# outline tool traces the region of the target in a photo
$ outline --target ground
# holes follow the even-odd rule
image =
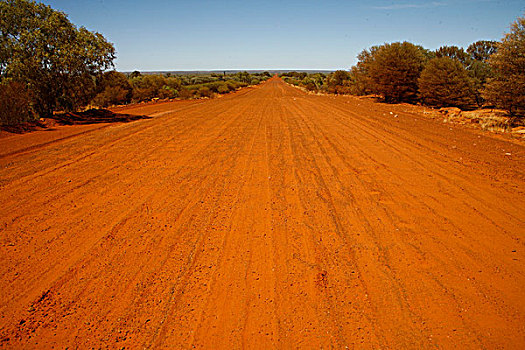
[[[183,349],[294,348],[419,349],[424,348],[521,349],[525,348],[525,200],[525,147],[519,142],[425,117],[417,107],[388,105],[354,98],[309,95],[276,79],[219,99],[167,103],[121,109],[127,113],[154,117],[125,123],[72,126],[0,138],[0,348],[150,348]]]

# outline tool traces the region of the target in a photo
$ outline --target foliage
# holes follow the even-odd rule
[[[327,76],[322,73],[314,73],[298,72],[293,71],[289,72],[281,73],[279,77],[282,77],[285,82],[302,87],[309,91],[315,92],[325,90],[327,87]]]
[[[31,97],[29,92],[23,84],[18,82],[5,82],[0,85],[0,125],[12,125],[33,120],[34,116],[31,106]]]
[[[37,113],[42,116],[49,115],[56,109],[71,110],[86,104],[93,96],[95,88],[94,77],[101,72],[113,66],[114,48],[101,34],[89,31],[82,27],[78,28],[69,21],[64,13],[57,11],[46,5],[27,0],[5,0],[0,2],[0,31],[1,35],[0,46],[0,80],[8,78],[26,84],[31,92],[32,102]]]
[[[455,46],[443,46],[436,50],[435,54],[436,58],[447,57],[455,60],[467,67],[471,64],[472,59],[470,55],[462,48]]]
[[[525,116],[525,17],[519,17],[511,26],[511,31],[505,35],[498,47],[497,52],[490,56],[488,61],[494,72],[495,77],[490,79],[486,86],[484,93],[484,97],[491,103],[508,111],[511,116]]]
[[[109,106],[123,104],[127,103],[130,99],[129,91],[121,87],[117,86],[107,86],[104,90],[96,95],[92,102],[93,106],[102,107],[104,108]]]
[[[132,88],[132,101],[137,102],[149,100],[156,98],[171,98],[178,97],[182,84],[181,79],[174,77],[167,77],[163,75],[157,75],[159,74],[151,75],[133,74],[133,78],[130,74],[129,81]]]
[[[473,101],[473,97],[471,81],[463,65],[458,61],[446,56],[435,58],[427,63],[418,81],[419,87],[419,96],[424,103],[435,106],[442,107],[448,106],[467,107],[471,105]]]
[[[467,48],[467,52],[473,60],[485,62],[489,59],[491,55],[497,52],[498,44],[496,41],[481,40],[473,43]]]
[[[367,68],[372,91],[383,96],[386,102],[393,102],[414,101],[417,96],[417,81],[425,63],[426,57],[420,48],[413,44],[408,42],[398,42],[390,44],[385,44],[377,48]]]
[[[199,97],[204,97],[208,98],[213,96],[213,93],[210,88],[206,86],[203,86],[199,88],[198,93]]]
[[[326,91],[330,93],[340,94],[344,94],[346,91],[347,83],[350,78],[349,72],[342,70],[338,70],[327,76],[326,82]]]
[[[225,94],[229,92],[230,92],[230,90],[227,84],[223,83],[224,84],[220,84],[217,88],[217,92],[220,94]]]
[[[482,96],[482,92],[489,78],[493,77],[493,72],[489,64],[486,62],[478,60],[474,60],[468,68],[467,72],[471,80],[473,91],[474,97],[478,106],[481,107],[485,101]]]
[[[142,75],[143,74],[139,73],[141,72],[136,70],[132,72],[129,76],[129,78],[134,78],[138,77]]]
[[[241,72],[237,73],[239,81],[245,83],[250,84],[251,82],[251,78],[249,73],[245,71],[243,72]]]
[[[282,73],[281,72],[280,77],[289,77],[294,78],[297,80],[301,80],[307,77],[308,74],[305,72],[298,72],[292,71],[290,72]]]
[[[96,95],[92,102],[93,105],[100,107],[106,107],[119,104],[125,104],[130,102],[133,94],[132,87],[127,78],[124,74],[114,71],[108,71],[98,76],[96,80]]]

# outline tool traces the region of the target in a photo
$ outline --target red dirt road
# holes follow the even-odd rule
[[[525,149],[523,145],[423,117],[416,106],[392,106],[351,98],[307,95],[275,78],[257,87],[215,100],[171,103],[125,109],[127,113],[149,114],[155,117],[125,124],[101,125],[57,138],[56,130],[0,139],[0,348],[150,348],[185,349],[294,348],[419,349],[424,348],[525,349]]]

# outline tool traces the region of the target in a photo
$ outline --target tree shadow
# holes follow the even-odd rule
[[[63,112],[55,114],[53,116],[39,120],[21,123],[14,125],[0,126],[0,130],[10,133],[23,134],[35,131],[42,130],[48,131],[57,130],[53,127],[63,125],[82,125],[106,123],[125,123],[142,119],[151,119],[153,118],[145,115],[136,115],[132,114],[118,113],[105,109],[92,109],[82,112]]]
[[[105,109],[92,109],[82,112],[66,112],[53,115],[52,119],[59,125],[79,125],[105,123],[125,123],[142,119],[151,119],[153,118],[145,115],[136,115],[132,114],[118,113]]]

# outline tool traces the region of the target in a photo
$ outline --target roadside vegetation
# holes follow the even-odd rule
[[[28,0],[0,0],[0,125],[12,125],[51,116],[57,111],[77,111],[92,107],[105,108],[109,106],[163,99],[211,98],[218,94],[225,94],[246,86],[258,84],[271,76],[268,72],[252,74],[245,72],[230,74],[213,74],[191,75],[149,74],[137,72],[126,74],[114,70],[115,47],[99,33],[89,31],[83,27],[77,27],[68,20],[67,15],[46,5]]]
[[[77,111],[94,107],[99,108],[153,100],[207,98],[229,93],[243,87],[257,84],[271,77],[269,72],[251,74],[247,72],[176,75],[141,72],[125,73],[114,71],[115,47],[100,34],[72,24],[64,13],[57,11],[46,5],[29,0],[0,0],[0,125],[11,125],[51,116],[57,111]],[[501,41],[477,41],[466,47],[442,46],[434,52],[409,42],[386,43],[363,50],[358,56],[358,63],[347,71],[341,70],[328,74],[319,73],[291,72],[280,74],[283,79],[308,91],[336,94],[373,95],[388,103],[419,103],[438,108],[458,107],[464,110],[487,107],[505,110],[515,124],[523,123],[525,114],[525,18],[518,18]]]
[[[177,98],[182,99],[211,98],[217,95],[230,93],[244,87],[258,84],[272,76],[268,72],[260,73],[239,72],[232,74],[221,74],[217,73],[203,74],[189,74],[173,75],[169,73],[163,74],[152,74],[135,71],[129,74],[113,71],[101,73],[97,78],[97,93],[90,103],[94,107],[104,107],[155,100],[172,99]]]
[[[505,110],[511,118],[514,125],[523,123],[525,115],[525,18],[518,18],[511,26],[511,30],[500,42],[492,41],[478,41],[471,44],[466,49],[455,46],[443,46],[433,52],[420,46],[407,42],[386,43],[363,50],[358,56],[358,63],[348,71],[339,70],[327,75],[290,72],[280,75],[287,82],[301,87],[309,91],[334,94],[375,95],[388,103],[419,103],[434,107],[455,107],[467,110],[485,107]]]

